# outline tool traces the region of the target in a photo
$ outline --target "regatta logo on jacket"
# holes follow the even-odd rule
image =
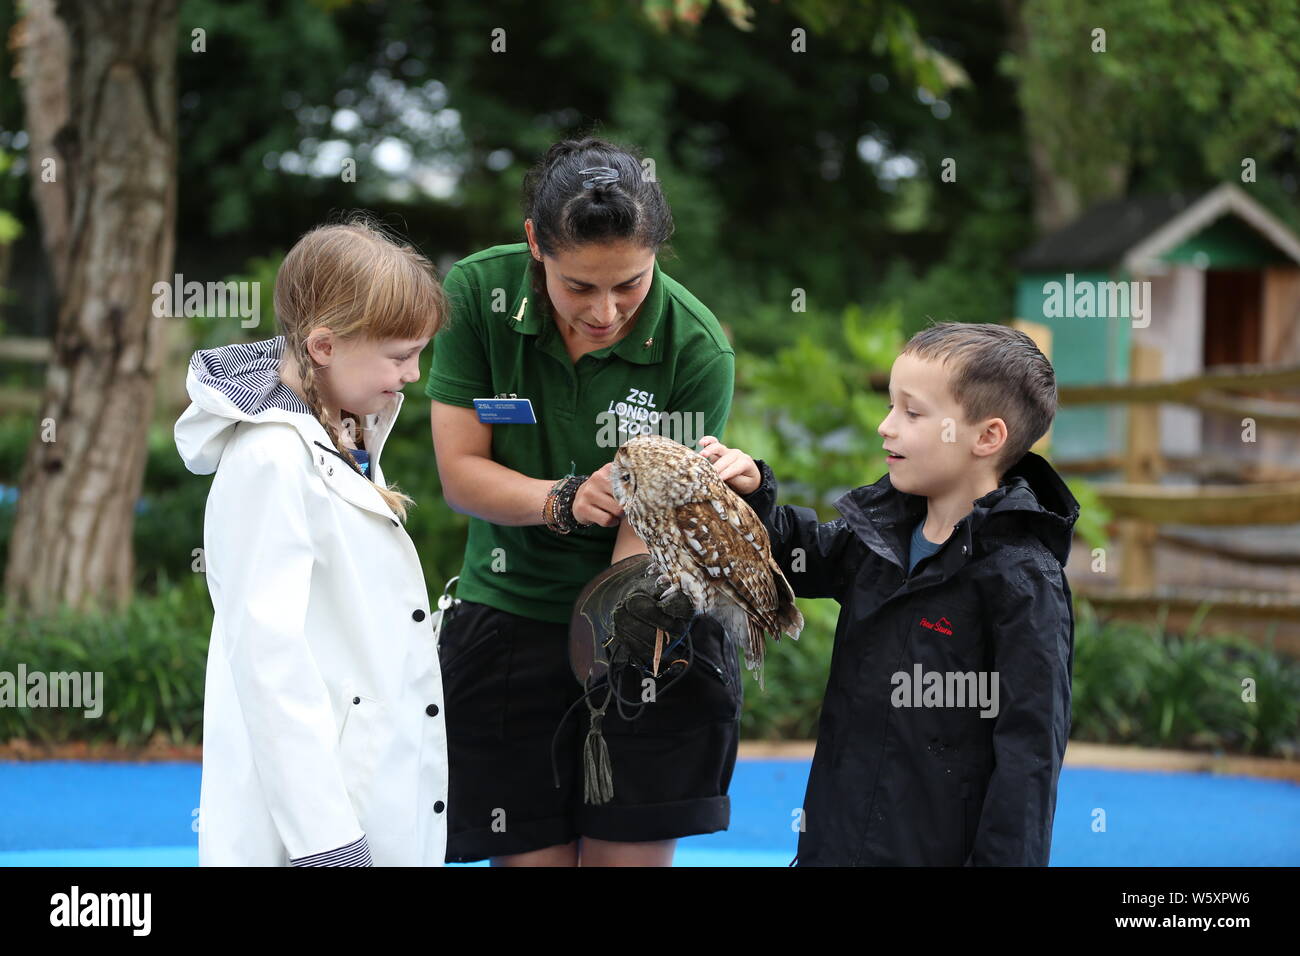
[[[941,617],[937,622],[933,623],[923,616],[920,621],[921,626],[948,636],[952,636],[953,632],[951,622],[945,617]]]

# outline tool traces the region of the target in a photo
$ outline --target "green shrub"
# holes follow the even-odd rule
[[[745,701],[741,725],[742,736],[746,739],[778,740],[815,738],[826,684],[839,605],[828,600],[801,600],[797,603],[805,617],[805,629],[797,641],[783,640],[767,646],[764,667],[765,690],[760,690],[758,684],[742,666],[741,671],[745,681]]]
[[[1073,698],[1073,739],[1145,746],[1242,752],[1268,756],[1295,757],[1300,714],[1300,664],[1278,654],[1270,641],[1262,647],[1237,637],[1202,637],[1197,634],[1209,608],[1202,607],[1182,636],[1166,633],[1167,611],[1163,608],[1150,626],[1118,621],[1102,624],[1087,600],[1078,600],[1077,609]],[[1254,701],[1243,699],[1245,680],[1253,681]]]
[[[1149,626],[1121,622],[1101,623],[1087,601],[1077,602],[1072,739],[1100,742],[1294,757],[1300,716],[1300,665],[1272,650],[1239,639],[1166,634],[1161,620]],[[110,741],[120,746],[143,746],[157,730],[178,744],[200,742],[204,675],[212,612],[203,575],[189,573],[175,581],[163,579],[159,596],[137,598],[126,611],[115,614],[59,614],[0,623],[0,669],[14,672],[21,661],[29,672],[99,671],[104,673],[104,713],[98,720],[86,720],[80,710],[0,708],[0,741],[17,736],[43,742]],[[768,645],[763,692],[743,668],[746,698],[741,731],[746,739],[814,739],[829,668],[838,606],[834,601],[799,601],[807,623],[801,639]],[[1242,681],[1254,680],[1254,702],[1243,701]]]
[[[75,740],[115,743],[119,746],[143,745],[159,730],[175,744],[200,742],[206,655],[213,614],[202,574],[190,574],[174,583],[164,581],[160,596],[138,599],[121,613],[78,613],[70,611],[45,616],[20,618],[0,623],[0,663],[11,673],[24,663],[28,672],[103,672],[102,714],[97,719],[86,719],[81,708],[0,708],[0,741],[18,737],[50,744]]]

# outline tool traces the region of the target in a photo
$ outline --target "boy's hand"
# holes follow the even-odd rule
[[[760,474],[754,459],[739,449],[731,449],[721,443],[713,436],[704,436],[699,441],[699,452],[714,464],[715,470],[728,485],[740,495],[748,495],[757,489],[761,482]]]

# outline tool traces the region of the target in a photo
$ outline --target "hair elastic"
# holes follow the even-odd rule
[[[579,174],[596,174],[583,181],[584,188],[609,185],[619,181],[619,173],[616,168],[605,166],[595,166],[579,170]]]

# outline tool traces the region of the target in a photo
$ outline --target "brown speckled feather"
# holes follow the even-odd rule
[[[611,485],[635,531],[648,546],[654,563],[673,586],[687,594],[697,610],[715,618],[744,652],[747,664],[760,679],[765,635],[798,637],[804,623],[790,586],[772,556],[768,533],[752,510],[718,476],[711,462],[696,452],[663,436],[643,435],[629,441],[617,451],[611,471]]]

